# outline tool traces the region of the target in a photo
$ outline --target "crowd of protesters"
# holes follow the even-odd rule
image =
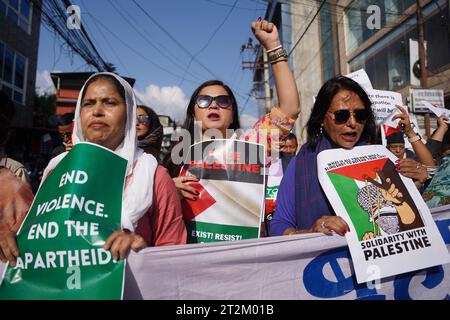
[[[163,160],[160,152],[163,130],[156,113],[147,106],[137,105],[133,90],[125,80],[112,73],[98,73],[89,78],[80,92],[75,113],[61,116],[58,125],[61,143],[53,149],[51,161],[37,173],[7,156],[3,149],[15,108],[8,98],[1,94],[0,135],[0,181],[3,192],[0,197],[0,260],[13,263],[19,253],[15,240],[17,229],[23,219],[37,189],[35,184],[30,186],[30,175],[43,181],[78,142],[88,141],[109,149],[128,160],[122,210],[122,229],[112,233],[105,243],[105,249],[111,251],[115,259],[124,258],[129,250],[138,250],[144,247],[180,244],[186,243],[186,228],[184,224],[181,202],[185,198],[195,201],[198,192],[191,184],[200,180],[194,176],[179,176],[182,163],[174,161],[170,154]],[[248,134],[238,135],[239,131],[229,138],[261,143],[266,146],[266,165],[271,166],[275,148],[283,162],[284,176],[279,189],[275,209],[269,230],[271,236],[318,232],[329,234],[334,232],[343,236],[350,228],[343,219],[335,214],[320,185],[317,174],[317,154],[324,150],[338,148],[351,149],[356,146],[375,144],[379,139],[369,97],[357,82],[343,76],[338,76],[327,81],[320,89],[305,129],[307,133],[307,143],[299,148],[296,137],[292,131],[299,112],[298,90],[287,62],[287,54],[281,45],[277,29],[271,22],[257,20],[251,26],[256,37],[268,53],[268,60],[272,68],[279,104],[255,124]],[[408,113],[402,106],[397,106],[400,113],[396,115],[403,132],[387,137],[387,148],[397,157],[396,168],[398,172],[414,180],[430,208],[449,204],[450,138],[447,119],[442,115],[438,120],[438,127],[425,144],[412,128]],[[214,138],[228,138],[227,129],[240,130],[237,102],[230,87],[217,79],[201,84],[192,94],[187,109],[184,127],[191,135],[191,143]],[[404,135],[414,148],[405,152]],[[195,140],[194,130],[201,123],[200,136]],[[262,138],[261,131],[270,132]],[[271,135],[276,131],[277,137]]]

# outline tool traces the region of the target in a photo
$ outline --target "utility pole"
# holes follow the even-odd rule
[[[420,83],[422,89],[427,89],[427,78],[426,61],[426,57],[424,41],[425,41],[424,36],[424,21],[422,13],[421,0],[416,0],[416,5],[417,7],[416,12],[418,27],[418,38],[419,56],[420,70],[421,74]],[[428,138],[431,136],[430,121],[430,113],[426,111],[425,116],[425,133]]]

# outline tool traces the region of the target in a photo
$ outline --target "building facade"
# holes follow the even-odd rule
[[[301,107],[301,113],[295,129],[300,142],[307,140],[304,128],[309,117],[315,96],[323,83],[337,74],[346,74],[364,68],[369,76],[375,89],[395,91],[401,93],[405,104],[409,103],[410,88],[421,88],[411,72],[410,43],[418,40],[417,6],[415,0],[318,0],[314,1],[283,1],[269,1],[268,12],[277,11],[272,7],[279,7],[282,13],[289,15],[289,24],[282,22],[278,24],[281,29],[288,28],[289,32],[282,30],[283,35],[289,33],[291,37],[288,52],[292,51],[289,59],[299,91]],[[427,89],[440,89],[444,91],[445,107],[450,108],[450,0],[422,0],[421,4],[424,21],[424,30],[427,49]],[[423,116],[419,114],[417,118],[420,126],[423,127]]]
[[[40,27],[41,19],[39,1],[33,2],[29,0],[0,0],[0,89],[10,96],[16,105],[16,114],[12,124],[17,127],[31,127],[33,124],[33,108],[35,93],[36,74],[38,53]]]

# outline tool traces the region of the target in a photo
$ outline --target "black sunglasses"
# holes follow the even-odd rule
[[[208,95],[199,95],[196,100],[196,104],[197,104],[199,108],[204,109],[209,107],[213,101],[216,101],[216,103],[220,108],[227,109],[231,107],[232,103],[230,96],[226,95],[221,95],[213,97]]]
[[[347,122],[352,114],[355,118],[356,122],[361,123],[363,123],[369,119],[370,113],[368,110],[364,109],[357,109],[353,112],[350,111],[346,109],[342,109],[333,112],[329,111],[333,116],[333,118],[336,124],[343,124]]]

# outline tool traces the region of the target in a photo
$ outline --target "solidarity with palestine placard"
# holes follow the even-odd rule
[[[448,251],[432,217],[429,210],[412,180],[401,175],[395,169],[394,162],[398,159],[383,146],[378,145],[354,147],[352,150],[336,149],[322,151],[318,156],[318,174],[321,185],[336,214],[346,221],[350,228],[346,236],[353,262],[358,283],[361,283],[442,264],[450,263],[450,257]]]
[[[200,178],[200,182],[189,182],[199,193],[197,200],[184,199],[182,202],[184,218],[188,229],[188,242],[193,243],[223,241],[230,241],[255,238],[259,237],[261,223],[263,216],[265,159],[264,145],[229,139],[219,139],[202,142],[192,145],[180,175],[194,175]]]
[[[25,219],[17,235],[17,241],[20,253],[15,267],[8,266],[5,270],[0,287],[0,299],[122,299],[125,261],[114,261],[110,252],[103,249],[104,242],[113,232],[121,228],[122,195],[127,161],[106,148],[90,143],[78,143],[73,149],[55,168],[43,182]]]

